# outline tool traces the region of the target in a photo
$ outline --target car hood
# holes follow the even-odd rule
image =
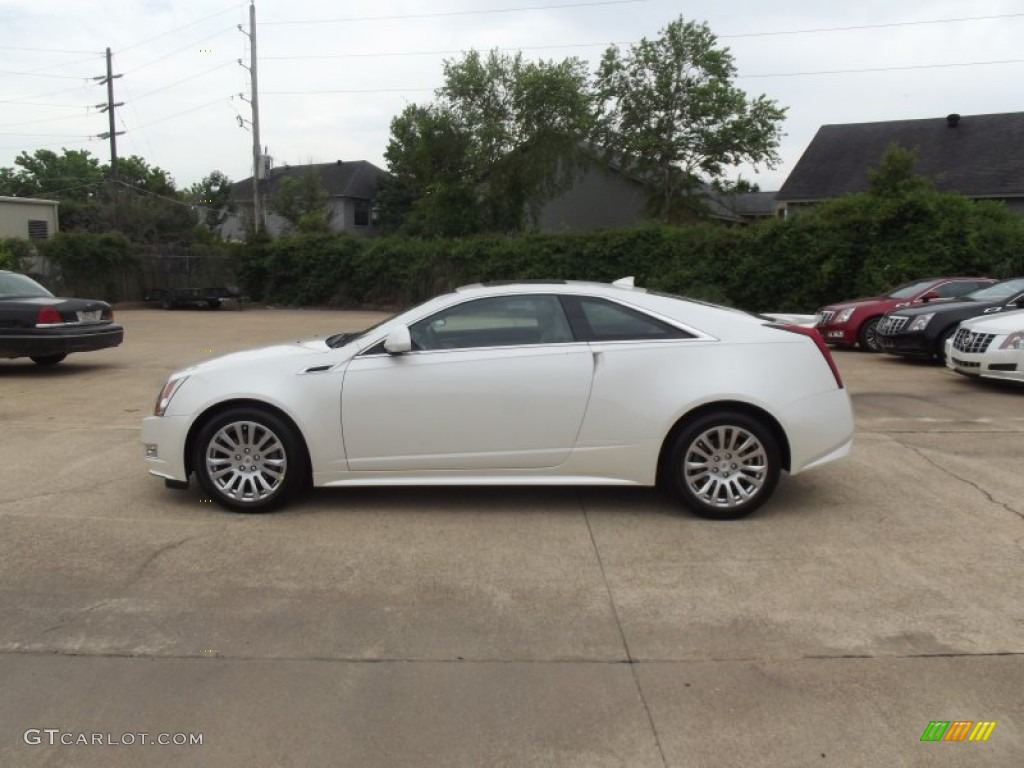
[[[963,322],[960,326],[969,330],[1002,335],[1024,330],[1024,310],[1018,310],[978,317]]]
[[[279,363],[285,366],[301,367],[306,360],[315,360],[321,364],[329,364],[322,359],[329,353],[342,351],[329,348],[324,339],[311,339],[289,343],[273,345],[236,352],[209,359],[190,366],[189,370],[199,372],[210,372],[222,369],[257,364],[268,364]],[[345,355],[331,360],[330,364],[346,359],[349,355]]]
[[[964,310],[974,311],[979,313],[988,308],[1001,306],[1003,302],[982,302],[970,300],[935,301],[924,304],[917,304],[892,310],[891,314],[910,317],[914,317],[923,314],[953,312]]]
[[[841,311],[845,309],[867,306],[881,302],[891,303],[896,304],[895,300],[890,299],[884,296],[878,296],[876,297],[867,297],[838,302],[827,305],[823,307],[819,311],[825,310],[832,311]]]

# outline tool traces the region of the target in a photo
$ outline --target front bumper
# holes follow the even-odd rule
[[[854,327],[848,323],[839,324],[831,323],[824,325],[817,325],[815,328],[827,344],[846,345],[855,345],[858,341],[858,328]]]
[[[168,416],[162,417],[150,416],[143,419],[141,439],[144,446],[145,461],[150,474],[169,480],[179,482],[188,482],[185,458],[185,444],[190,424],[184,417]]]
[[[971,377],[977,377],[1019,382],[1024,382],[1024,350],[1002,350],[995,348],[1005,337],[997,338],[989,350],[982,353],[969,353],[960,351],[954,348],[950,342],[947,347],[947,367],[960,374]]]
[[[87,351],[94,351],[119,345],[123,342],[124,328],[116,323],[93,326],[74,326],[51,328],[21,329],[13,333],[0,333],[0,358],[36,357]]]
[[[896,355],[915,357],[924,357],[931,358],[935,353],[934,342],[922,332],[904,333],[894,335],[884,335],[879,333],[876,338],[880,349],[885,352]]]

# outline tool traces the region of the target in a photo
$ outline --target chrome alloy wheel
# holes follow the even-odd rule
[[[766,484],[768,476],[768,452],[757,436],[742,427],[727,425],[719,425],[700,433],[686,448],[683,458],[683,479],[692,494],[705,503],[718,508],[731,509],[747,502],[758,494]]]
[[[265,425],[251,421],[234,421],[222,426],[207,443],[205,454],[205,466],[207,474],[220,493],[236,502],[250,503],[266,500],[277,492],[285,480],[288,463],[284,446],[279,436]]]

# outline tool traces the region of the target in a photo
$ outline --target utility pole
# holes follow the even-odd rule
[[[251,121],[253,140],[252,152],[253,158],[253,220],[254,230],[258,232],[264,226],[263,205],[261,182],[263,174],[259,126],[256,19],[255,2],[251,0],[249,12],[249,30],[247,34],[240,24],[237,28],[248,36],[250,41],[250,62],[247,68],[250,72],[251,84],[251,96],[249,100],[252,113]],[[239,65],[245,66],[239,58]]]
[[[116,136],[123,135],[124,131],[116,131],[114,109],[123,106],[123,102],[114,103],[113,79],[122,77],[121,73],[114,76],[112,72],[112,57],[111,50],[108,46],[106,50],[106,75],[91,78],[97,81],[99,85],[107,85],[107,102],[95,105],[100,112],[108,111],[109,123],[109,130],[96,136],[102,139],[109,138],[110,144],[110,158],[111,180],[117,181],[117,157]]]

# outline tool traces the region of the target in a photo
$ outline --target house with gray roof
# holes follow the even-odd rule
[[[368,236],[380,233],[373,214],[379,180],[388,175],[386,171],[366,161],[338,161],[333,162],[296,166],[285,166],[270,168],[260,183],[265,202],[271,200],[284,179],[291,178],[298,180],[310,173],[316,177],[328,195],[326,206],[329,218],[329,225],[333,231]],[[220,228],[220,235],[226,239],[244,239],[251,226],[253,211],[253,178],[248,178],[232,185],[232,197],[237,209]],[[288,231],[288,222],[270,211],[268,206],[266,217],[266,231],[273,236]]]
[[[538,231],[553,233],[631,227],[653,218],[649,210],[646,184],[640,175],[620,162],[602,157],[596,150],[582,147],[579,169],[571,186],[542,204],[537,222]],[[709,185],[703,183],[695,194],[703,207],[703,218],[725,225],[744,225],[749,219],[737,212],[732,205],[732,197],[718,193]]]
[[[979,200],[986,199],[1004,201],[1010,210],[1024,215],[1024,112],[976,115],[951,114],[946,117],[822,126],[777,194],[778,202],[788,214],[801,207],[848,194],[867,191],[868,171],[878,165],[888,147],[894,143],[917,153],[916,172],[930,181],[941,191],[954,192]]]

